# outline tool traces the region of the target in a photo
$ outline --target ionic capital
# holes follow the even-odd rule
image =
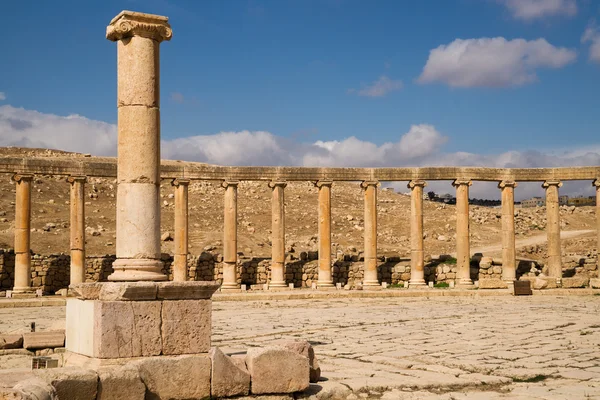
[[[273,189],[276,187],[280,187],[284,188],[287,186],[287,182],[285,181],[270,181],[268,184],[269,187]]]
[[[70,176],[66,178],[66,181],[71,184],[78,183],[86,183],[87,181],[87,177],[85,176]]]
[[[369,186],[373,186],[376,188],[379,184],[380,182],[376,180],[371,180],[373,181],[362,181],[361,184],[360,184],[363,189],[367,189]]]
[[[410,189],[414,189],[415,187],[419,187],[423,188],[427,186],[427,182],[423,180],[412,180],[408,182],[407,187]]]
[[[184,186],[188,186],[190,182],[190,179],[181,178],[177,178],[172,180],[171,185],[175,187]]]
[[[21,181],[30,182],[33,180],[33,175],[29,174],[21,174],[15,173],[11,178],[11,180],[15,182],[20,183]]]
[[[558,188],[562,187],[562,182],[558,180],[554,180],[556,181],[545,181],[542,185],[542,187],[546,189],[550,187],[551,186],[555,186]]]
[[[154,40],[160,43],[164,40],[170,40],[172,36],[172,31],[168,21],[168,17],[129,11],[123,11],[114,17],[107,28],[106,34],[106,38],[112,41],[116,41],[135,36],[143,37]]]
[[[456,187],[464,185],[469,186],[473,185],[472,184],[472,181],[467,179],[455,179],[452,184],[452,186]]]
[[[235,187],[236,189],[239,184],[239,181],[237,180],[226,180],[221,183],[221,185],[223,188],[227,188],[231,186]]]
[[[320,188],[324,186],[327,187],[331,188],[333,181],[331,180],[319,180],[314,183],[316,187]]]
[[[598,178],[593,181],[592,185],[595,186],[598,191],[600,188],[600,178],[599,180]]]
[[[515,188],[518,186],[517,182],[513,181],[510,181],[504,180],[498,183],[498,187],[499,189],[503,189],[507,187],[511,188]]]

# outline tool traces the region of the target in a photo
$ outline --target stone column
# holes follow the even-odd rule
[[[380,286],[377,270],[377,191],[378,181],[364,181],[360,184],[364,192],[364,272],[363,287],[375,287]]]
[[[423,227],[423,193],[426,182],[422,180],[413,180],[408,183],[408,186],[411,190],[411,218],[410,222],[411,226],[411,278],[409,283],[409,287],[425,286],[424,273],[424,260]]]
[[[286,287],[285,274],[285,216],[284,189],[288,183],[281,181],[269,182],[269,186],[272,190],[272,257],[270,287]]]
[[[502,225],[502,279],[505,281],[514,281],[516,278],[516,260],[515,237],[514,210],[514,189],[518,184],[513,181],[500,181],[497,187],[501,189]]]
[[[16,184],[15,221],[15,275],[13,293],[24,293],[34,291],[31,287],[31,257],[30,253],[31,205],[31,184],[33,179],[33,175],[27,175],[15,174],[12,179]]]
[[[331,268],[331,193],[332,181],[321,180],[315,183],[319,190],[318,195],[319,206],[318,211],[319,255],[319,266],[317,287],[334,287],[333,282]]]
[[[224,203],[224,238],[223,245],[224,249],[223,264],[223,282],[221,288],[222,291],[239,289],[240,285],[238,284],[236,271],[237,267],[237,193],[238,181],[226,181],[221,184],[225,188]]]
[[[162,272],[160,232],[160,120],[159,97],[159,46],[162,41],[171,39],[172,33],[167,17],[127,11],[123,11],[115,17],[107,28],[106,38],[117,43],[118,81],[118,144],[116,229],[117,239],[117,259],[113,264],[114,273],[107,278],[112,281],[155,281],[166,280],[167,276]]]
[[[458,280],[457,284],[461,286],[472,286],[473,283],[470,277],[470,263],[469,220],[469,188],[473,183],[469,180],[464,180],[458,179],[453,182],[453,185],[456,189],[456,202],[457,224],[456,236],[457,258],[457,274]]]
[[[183,282],[188,280],[187,266],[188,244],[188,190],[190,179],[176,179],[171,183],[175,187],[174,204],[175,208],[174,213],[174,252],[173,275],[173,281]]]
[[[85,252],[85,204],[84,189],[86,180],[86,176],[69,176],[66,181],[71,184],[70,191],[70,253],[71,257],[70,268],[70,284],[76,284],[85,282],[86,265]]]
[[[555,278],[559,281],[562,279],[562,263],[561,252],[560,229],[559,189],[563,183],[559,181],[546,181],[541,185],[546,191],[547,231],[548,271],[549,276]]]
[[[596,211],[597,237],[597,253],[600,254],[600,179],[596,179],[593,181],[593,185],[596,189]],[[597,264],[600,265],[600,262],[597,261]],[[600,260],[600,256],[598,256],[598,260]]]

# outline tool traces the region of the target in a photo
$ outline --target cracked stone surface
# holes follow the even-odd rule
[[[230,302],[213,302],[213,344],[229,354],[244,352],[251,347],[268,345],[274,339],[307,339],[314,345],[324,380],[311,390],[318,398],[330,393],[349,400],[370,397],[386,399],[559,399],[600,398],[600,296],[548,296],[525,297],[340,299]],[[32,320],[30,308],[0,309],[0,333],[24,332],[25,322]],[[38,327],[60,329],[64,313],[64,307],[49,307],[35,317]],[[17,367],[15,360],[27,358],[19,355],[0,356],[0,368]]]

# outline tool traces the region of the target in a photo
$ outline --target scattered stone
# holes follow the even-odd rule
[[[0,334],[0,349],[17,349],[22,347],[23,343],[23,336],[20,334]]]
[[[250,375],[244,362],[243,369],[238,361],[234,362],[231,358],[226,355],[217,347],[212,347],[209,353],[212,362],[211,375],[211,396],[219,398],[224,397],[230,397],[249,394],[250,386]]]
[[[574,276],[576,277],[564,278],[562,280],[562,287],[565,288],[580,288],[587,287],[589,283],[589,278],[582,276]]]
[[[32,400],[55,400],[57,397],[57,393],[53,386],[40,378],[29,378],[16,384],[13,389],[24,396],[22,397],[15,397],[15,399]],[[0,399],[2,399],[2,393],[0,390]],[[9,396],[8,399],[12,399]]]
[[[292,393],[305,390],[309,387],[309,359],[293,351],[277,347],[271,347],[269,348],[255,348],[249,349],[246,358],[246,364],[251,376],[251,394],[257,394],[282,393]]]
[[[98,375],[94,371],[82,369],[77,367],[67,367],[63,368],[55,368],[43,370],[38,370],[37,375],[39,378],[52,386],[56,392],[57,399],[82,400],[91,400],[96,399],[98,382]]]
[[[291,350],[305,357],[309,360],[310,375],[309,379],[311,383],[315,383],[319,381],[321,372],[317,359],[315,355],[314,349],[311,344],[307,341],[297,340],[298,341],[290,340],[278,340],[273,343],[273,345],[282,347],[286,349]]]
[[[161,236],[161,241],[171,241],[174,239],[169,231],[166,232],[164,232]]]
[[[28,350],[42,349],[49,348],[64,347],[65,341],[65,333],[64,329],[59,331],[32,332],[23,334],[23,347]]]

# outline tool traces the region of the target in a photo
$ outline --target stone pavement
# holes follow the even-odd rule
[[[273,300],[213,303],[213,344],[230,353],[246,351],[249,347],[265,345],[274,338],[300,338],[310,340],[315,348],[325,380],[313,389],[321,400],[332,394],[349,400],[367,397],[380,397],[384,399],[573,399],[600,398],[600,296],[545,296],[524,297],[460,297],[292,300]],[[60,329],[64,323],[64,307],[45,307],[36,309],[26,308],[0,309],[0,332],[22,331],[28,321],[35,320],[40,329]],[[1,356],[0,368],[8,368],[6,356]]]

